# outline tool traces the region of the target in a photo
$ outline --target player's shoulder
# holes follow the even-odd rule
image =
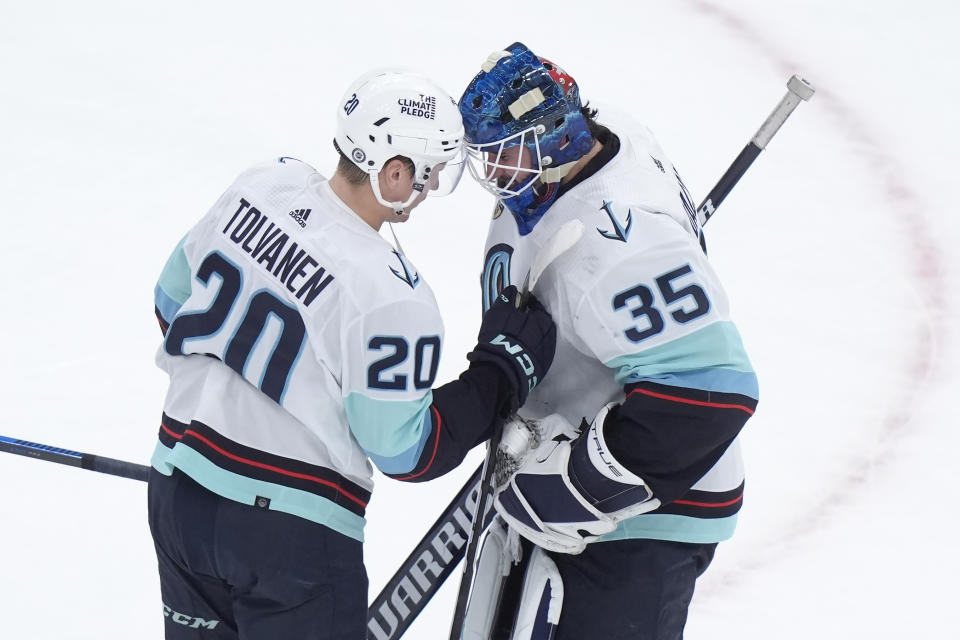
[[[583,219],[585,226],[596,229],[590,233],[599,246],[607,245],[606,240],[625,245],[618,250],[611,248],[611,258],[633,251],[644,251],[664,243],[672,244],[678,239],[697,239],[694,206],[678,173],[647,128],[635,123],[632,128],[610,128],[620,141],[619,151],[607,164],[558,201],[560,207],[568,209],[564,216],[575,215]]]
[[[289,217],[291,223],[303,230],[311,213],[316,220],[325,217],[316,215],[316,210],[323,205],[312,185],[325,179],[309,164],[287,157],[281,157],[254,165],[241,172],[226,190],[214,210],[218,217],[227,216],[233,219],[236,212],[245,214],[236,222],[243,222],[245,218],[255,225],[262,215],[279,227],[286,227],[283,221]],[[293,226],[284,230],[295,235],[302,235]]]
[[[392,309],[394,314],[413,313],[420,314],[421,307],[432,313],[436,312],[437,305],[433,292],[418,268],[413,261],[376,234],[351,233],[349,229],[343,228],[338,235],[342,239],[329,249],[344,275],[344,285],[358,312],[361,313],[377,309]]]
[[[605,218],[600,218],[597,224],[587,227],[578,248],[583,265],[584,277],[603,278],[606,273],[616,270],[622,271],[647,272],[655,271],[662,265],[679,261],[705,262],[705,257],[695,237],[671,216],[632,208],[607,201],[603,211]]]
[[[352,317],[347,319],[367,333],[398,335],[431,333],[442,335],[443,325],[438,306],[432,291],[409,260],[402,253],[394,252],[388,260],[382,255],[371,256],[362,270],[352,270],[346,288],[352,304]]]
[[[670,215],[652,212],[629,204],[629,200],[607,191],[608,199],[602,196],[589,200],[589,208],[581,201],[580,205],[552,211],[544,220],[555,214],[565,214],[550,223],[557,229],[566,219],[575,217],[583,223],[583,231],[577,242],[557,259],[544,278],[545,284],[553,280],[559,294],[575,307],[582,300],[599,295],[603,297],[642,281],[652,281],[687,264],[697,269],[706,264],[706,259],[694,235]],[[545,226],[545,241],[551,229]]]
[[[610,105],[603,105],[600,109],[600,123],[616,135],[621,144],[621,148],[626,150],[628,155],[633,154],[663,154],[663,150],[657,138],[651,129],[645,124],[632,115]]]
[[[625,113],[608,107],[603,112],[604,118],[602,124],[617,139],[619,146],[616,156],[602,169],[598,172],[598,181],[619,186],[623,189],[641,195],[647,194],[648,199],[653,199],[652,195],[664,192],[674,193],[677,185],[678,175],[671,160],[650,128]]]
[[[644,184],[644,176],[637,170],[626,172],[626,179],[611,180],[603,176],[593,176],[580,185],[576,191],[558,200],[544,219],[544,238],[569,219],[579,219],[583,224],[583,234],[579,243],[581,250],[592,256],[597,265],[611,265],[634,259],[642,259],[645,254],[661,251],[700,251],[696,235],[693,231],[683,204],[680,184],[673,178],[669,185],[658,184],[656,189]]]
[[[309,164],[291,157],[281,156],[268,161],[261,162],[253,165],[241,172],[234,182],[234,187],[262,187],[268,184],[274,184],[278,185],[289,184],[302,185],[308,177],[320,174]]]

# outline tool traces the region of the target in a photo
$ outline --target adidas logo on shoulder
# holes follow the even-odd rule
[[[287,214],[291,217],[302,227],[300,228],[305,228],[308,218],[311,212],[311,209],[295,209],[297,210],[292,210]]]

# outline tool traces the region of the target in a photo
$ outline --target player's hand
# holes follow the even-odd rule
[[[529,393],[544,378],[552,363],[556,345],[556,327],[550,315],[538,300],[531,294],[524,309],[517,309],[518,289],[511,285],[501,292],[492,306],[484,315],[478,335],[478,344],[467,356],[471,362],[485,361],[495,363],[505,374],[516,392],[511,407],[514,411],[524,404]]]

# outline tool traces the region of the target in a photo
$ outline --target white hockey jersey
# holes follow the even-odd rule
[[[689,393],[757,399],[757,381],[730,315],[725,292],[698,243],[694,210],[675,170],[648,129],[635,125],[611,129],[619,139],[620,150],[595,173],[562,194],[529,234],[521,236],[511,212],[498,204],[488,235],[482,283],[485,309],[503,286],[522,283],[537,253],[564,223],[577,217],[585,225],[581,240],[546,269],[533,291],[557,322],[557,350],[550,372],[532,392],[520,413],[534,418],[558,412],[574,425],[590,420],[607,402],[625,400],[625,387],[655,383],[658,390],[637,387],[635,391],[664,401],[649,418],[651,430],[671,430],[670,417],[672,410],[722,411],[728,403],[693,400]],[[607,538],[650,538],[691,542],[716,542],[732,535],[744,483],[739,445],[736,440],[681,500],[627,521]],[[737,405],[738,409],[752,414],[751,407]]]
[[[155,289],[156,311],[165,335],[156,363],[171,376],[160,434],[152,465],[168,475],[175,466],[209,489],[230,499],[299,515],[362,541],[364,510],[373,485],[369,455],[385,473],[403,473],[413,468],[428,438],[433,384],[441,354],[443,327],[433,294],[412,264],[342,202],[323,177],[301,161],[283,158],[243,173],[176,248]]]

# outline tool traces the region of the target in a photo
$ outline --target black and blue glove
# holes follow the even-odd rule
[[[509,407],[513,412],[524,404],[530,391],[543,379],[552,364],[556,345],[556,327],[549,313],[533,295],[529,294],[522,309],[518,307],[519,292],[515,286],[509,286],[500,293],[491,308],[484,314],[478,336],[478,344],[466,357],[472,362],[490,362],[498,366],[506,376],[515,392]]]

